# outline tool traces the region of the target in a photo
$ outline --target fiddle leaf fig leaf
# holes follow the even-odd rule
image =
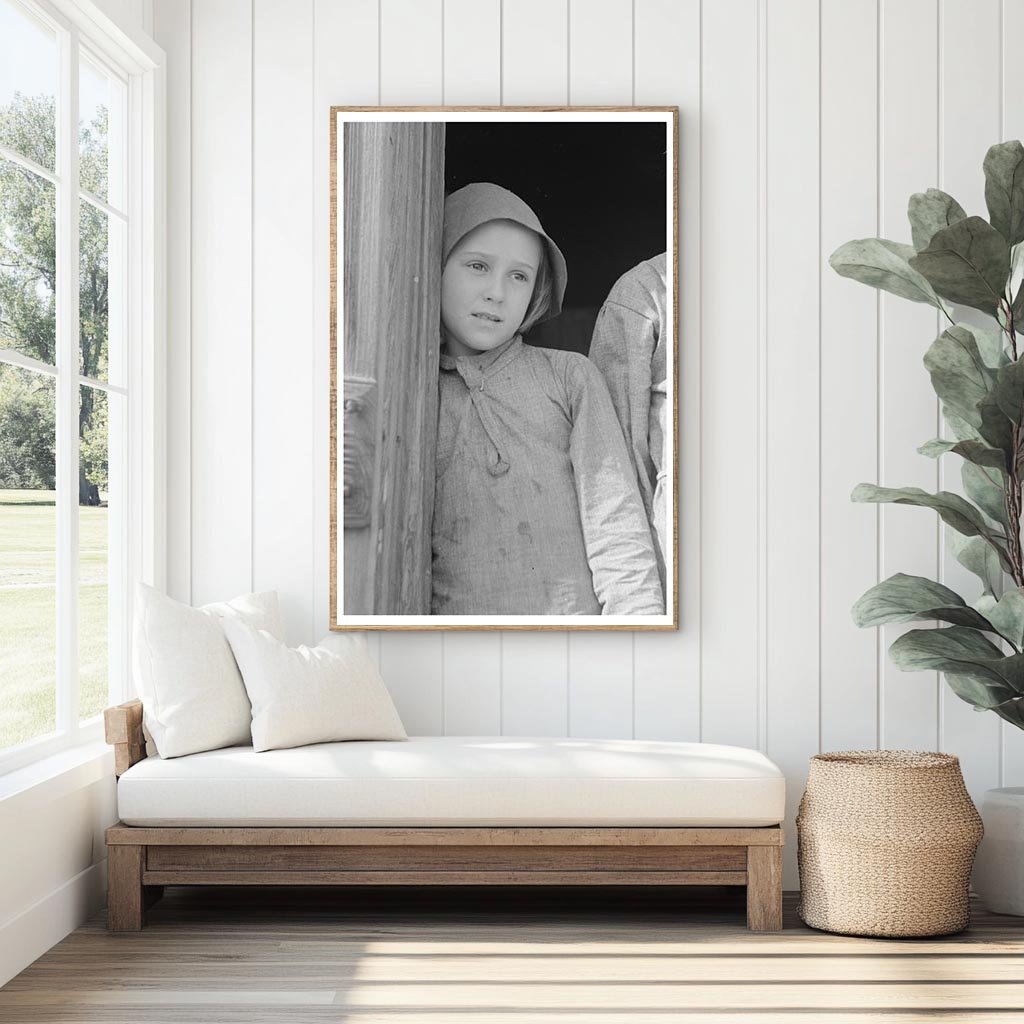
[[[986,522],[982,513],[977,508],[955,493],[942,491],[932,494],[918,488],[888,488],[862,482],[854,490],[851,497],[854,502],[888,503],[905,504],[934,509],[946,523],[965,536],[979,536],[985,539],[997,552],[1004,567],[1009,571],[1011,564],[1005,546],[1006,538]]]
[[[1019,651],[1024,647],[1024,589],[1016,588],[1007,591],[997,600],[993,595],[985,595],[975,603],[975,607],[983,617],[987,619],[1000,635],[1008,641]]]
[[[927,441],[917,449],[918,453],[930,458],[937,458],[942,455],[954,450],[960,441],[948,441],[938,438]]]
[[[958,221],[966,218],[967,214],[956,200],[943,191],[936,189],[929,189],[924,193],[916,193],[910,197],[908,208],[908,217],[910,221],[914,248],[919,251],[927,247],[936,232]]]
[[[979,431],[983,440],[987,442],[989,446],[997,448],[1006,453],[1007,465],[1012,465],[1016,454],[1014,449],[1013,432],[1013,425],[999,406],[995,395],[990,393],[979,402],[978,411],[981,417],[981,426]]]
[[[933,342],[924,356],[924,365],[928,369],[934,390],[946,407],[975,427],[980,427],[982,422],[978,404],[988,395],[996,380],[996,373],[986,365],[973,334],[967,326],[957,324],[942,332]]]
[[[1024,360],[1019,360],[997,370],[993,394],[1000,409],[1007,417],[1015,423],[1020,423],[1024,417]]]
[[[1024,322],[1024,241],[1011,247],[1011,266],[1010,275],[1006,289],[1006,297],[1011,303],[1011,312],[1015,324]]]
[[[961,668],[966,668],[977,660],[983,662],[1003,660],[1004,656],[1000,649],[976,630],[965,627],[952,627],[939,629],[916,629],[903,634],[890,646],[889,651],[899,668],[909,671],[936,670],[943,671],[956,671]],[[939,661],[960,663],[946,666]]]
[[[984,684],[984,707],[989,708],[1020,695],[1024,684],[1024,655],[1007,655],[975,629],[957,626],[947,628],[928,630],[912,630],[897,639],[888,650],[894,663],[903,671],[923,671],[934,670],[967,676]]]
[[[1024,240],[1024,148],[1020,141],[1014,140],[994,145],[987,151],[983,164],[985,179],[985,197],[991,224],[1011,246]]]
[[[955,559],[965,568],[979,578],[982,584],[984,594],[992,596],[999,588],[1004,577],[999,555],[993,547],[982,538],[977,536],[968,538],[950,530],[946,535]]]
[[[954,412],[948,406],[943,405],[942,410],[943,418],[956,438],[961,441],[972,440],[980,440],[981,436],[979,430]]]
[[[994,706],[990,710],[1019,729],[1024,730],[1024,695],[1018,695],[1010,699]],[[948,673],[945,677],[952,687],[952,678]],[[985,708],[975,708],[981,712]]]
[[[1024,284],[1024,243],[1018,243],[1010,247],[1010,274],[1006,287],[1005,296],[1016,306]]]
[[[830,265],[839,274],[916,302],[926,303],[941,308],[941,304],[931,284],[916,270],[911,267],[908,261],[915,253],[913,247],[883,239],[871,238],[850,241],[839,247],[829,258]]]
[[[983,675],[974,676],[967,674],[952,673],[947,671],[943,673],[947,684],[960,699],[973,706],[976,711],[992,710],[1016,724],[1020,724],[1019,720],[1010,717],[1002,712],[1003,707],[1012,707],[1021,697],[1008,688],[995,684]]]
[[[1012,362],[1011,357],[1004,347],[1001,333],[973,324],[961,324],[956,325],[969,331],[974,338],[985,365],[992,370],[996,370]]]
[[[1015,325],[1019,323],[1024,323],[1024,282],[1018,289],[1012,303],[1011,310]]]
[[[960,470],[966,494],[987,516],[1006,530],[1005,492],[1005,478],[999,470],[969,463],[965,463]]]
[[[909,259],[910,266],[926,278],[938,295],[954,303],[970,306],[993,316],[1003,298],[1010,265],[1009,247],[1005,238],[984,219],[974,216],[957,222],[935,234],[925,249]]]
[[[917,620],[938,620],[982,630],[993,631],[991,623],[977,610],[968,606],[958,594],[941,584],[922,577],[897,574],[873,586],[853,606],[852,613],[855,624],[860,627],[870,627],[890,623]]]
[[[919,453],[931,458],[936,458],[944,454],[951,452],[978,466],[985,466],[1001,471],[1006,468],[1006,456],[1001,450],[992,448],[982,442],[975,440],[954,440],[932,439],[917,449]]]

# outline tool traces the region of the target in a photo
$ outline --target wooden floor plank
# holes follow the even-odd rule
[[[770,984],[737,983],[717,985],[661,983],[581,983],[577,982],[505,984],[485,981],[478,982],[377,984],[354,981],[342,987],[271,987],[265,984],[210,988],[199,985],[168,987],[139,986],[129,989],[33,990],[0,994],[0,1007],[10,1015],[27,1006],[116,1006],[129,1007],[198,1005],[217,1006],[291,1007],[333,1005],[349,1010],[365,1008],[419,1010],[542,1012],[560,1010],[623,1010],[744,1011],[767,1010],[788,1011],[868,1009],[889,1010],[1024,1010],[1024,984],[917,984],[913,983],[838,985],[813,982]]]
[[[9,983],[8,992],[30,991],[43,979],[50,990],[87,988],[120,989],[181,983],[203,988],[228,988],[253,979],[265,987],[319,987],[354,983],[407,985],[414,983],[555,983],[578,984],[583,982],[665,984],[726,983],[730,984],[785,983],[929,983],[1024,983],[1024,956],[976,957],[969,962],[942,956],[873,957],[735,956],[578,956],[566,954],[531,956],[431,953],[417,956],[350,952],[335,956],[262,956],[228,960],[191,956],[185,959],[152,951],[148,956],[109,960],[54,958]],[[97,984],[97,965],[102,967],[101,984]]]
[[[449,1021],[458,1024],[613,1024],[671,1020],[685,1013],[686,1024],[836,1024],[1024,1021],[1024,919],[974,912],[970,930],[957,936],[920,940],[859,939],[814,932],[798,922],[795,895],[785,896],[783,933],[760,935],[745,930],[743,893],[729,888],[698,890],[523,890],[515,891],[426,890],[222,889],[170,889],[138,933],[112,935],[101,912],[0,990],[0,1019],[35,1024],[123,1022],[162,1024],[344,1021],[348,1024],[404,1024]]]
[[[522,1014],[515,1011],[489,1011],[359,1010],[340,1013],[338,1007],[313,1006],[289,1009],[285,1018],[280,1007],[257,1008],[198,1005],[179,1007],[170,1012],[164,1008],[132,1008],[130,1024],[283,1024],[389,1024],[525,1024],[657,1024],[686,1020],[684,1024],[810,1024],[932,1024],[1017,1024],[1020,1019],[1019,1011],[958,1011],[835,1013],[817,1010],[810,1016],[806,1013],[760,1011],[752,1013],[687,1013],[683,1019],[677,1011],[562,1011]],[[16,1024],[127,1024],[123,1007],[91,1007],[64,1011],[27,1008],[19,1013]]]

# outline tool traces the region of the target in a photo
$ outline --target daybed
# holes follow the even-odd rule
[[[106,737],[115,747],[120,822],[107,830],[110,930],[129,931],[142,928],[145,907],[160,897],[164,885],[453,885],[735,885],[747,887],[747,925],[756,932],[781,929],[781,862],[784,779],[778,768],[761,753],[736,747],[676,742],[494,737],[414,737],[405,742],[342,742],[255,753],[251,747],[234,747],[167,759],[146,756],[141,703],[135,700],[105,712]]]

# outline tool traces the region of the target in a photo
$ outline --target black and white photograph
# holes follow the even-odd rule
[[[331,601],[334,629],[526,628],[669,629],[677,628],[677,250],[677,110],[673,108],[573,109],[332,108],[331,160]]]

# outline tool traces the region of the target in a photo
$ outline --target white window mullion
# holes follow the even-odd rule
[[[58,175],[16,151],[6,146],[0,144],[0,157],[25,168],[40,177],[55,185],[59,185]]]
[[[122,379],[128,391],[125,401],[110,401],[110,527],[109,600],[117,615],[111,615],[110,642],[111,698],[123,700],[135,695],[131,680],[131,622],[134,596],[132,582],[141,578],[152,582],[146,568],[145,507],[143,490],[152,468],[144,455],[141,379],[149,330],[146,311],[150,309],[145,270],[148,263],[140,204],[152,198],[145,195],[142,152],[146,139],[146,103],[152,103],[141,75],[129,77],[121,105],[112,105],[108,134],[111,155],[109,195],[118,196],[127,213],[126,228],[110,251],[111,367],[114,356],[115,315],[122,342],[119,351]],[[129,148],[124,144],[130,135],[136,143]],[[114,286],[116,266],[119,285]],[[115,485],[118,501],[114,503]]]
[[[59,95],[57,117],[57,162],[59,185],[57,191],[57,454],[57,729],[67,735],[77,732],[79,716],[78,595],[79,404],[78,387],[79,309],[78,288],[79,240],[78,217],[79,154],[78,135],[78,34],[73,30],[59,32],[61,53]]]

